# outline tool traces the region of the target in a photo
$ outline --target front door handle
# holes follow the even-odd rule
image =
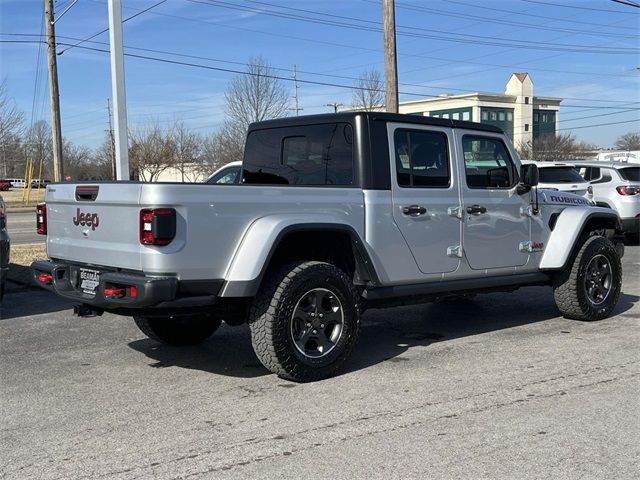
[[[473,215],[477,215],[486,213],[487,210],[486,207],[479,205],[475,204],[466,208],[467,213]]]
[[[422,215],[426,213],[426,208],[421,206],[415,205],[410,205],[412,206],[404,207],[402,211],[403,213],[404,214],[410,216],[418,216]]]

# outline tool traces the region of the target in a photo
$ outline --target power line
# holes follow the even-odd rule
[[[640,8],[640,5],[639,5],[635,3],[626,1],[618,0],[610,0],[616,3],[633,7],[638,8]]]
[[[73,45],[71,45],[67,48],[57,53],[57,55],[62,55],[67,51],[80,45],[98,36],[109,31],[108,27],[90,36],[83,39],[77,43]],[[166,2],[168,0],[161,0],[161,1],[145,9],[141,10],[137,13],[129,17],[124,19],[122,23],[124,23],[137,17]]]
[[[556,32],[571,33],[582,35],[588,35],[600,37],[609,37],[635,39],[639,38],[638,35],[622,34],[611,33],[593,30],[561,28],[556,28],[540,25],[522,22],[503,20],[495,18],[480,16],[464,13],[453,12],[440,9],[436,9],[400,2],[398,4],[399,8],[409,10],[431,13],[441,16],[445,16],[457,18],[480,20],[486,23],[492,23],[541,30]],[[380,4],[379,0],[365,0],[367,3]]]
[[[179,65],[221,72],[262,77],[286,81],[293,81],[292,77],[286,76],[263,74],[258,74],[236,69],[226,68],[168,59],[130,53],[125,52],[125,56],[176,65]],[[378,91],[378,89],[358,87],[357,86],[303,79],[298,79],[298,83],[303,83],[321,86],[327,86],[352,90],[357,89],[371,91]],[[621,106],[611,106],[567,105],[568,108],[587,108],[610,109],[619,109]],[[409,96],[420,97],[442,98],[438,95],[431,95],[420,93],[401,91],[400,94]],[[105,53],[109,53],[109,50],[92,47],[83,46],[79,46],[80,49]],[[67,44],[60,43],[62,46]]]
[[[241,66],[248,66],[245,62],[226,60],[214,58],[169,51],[131,46],[127,46],[128,49],[186,58],[209,61]],[[352,76],[328,74],[303,70],[296,71],[303,74],[348,80],[358,80],[358,78]],[[610,103],[627,103],[627,100],[596,99],[592,98],[570,97],[561,97],[565,100],[571,100],[588,101]],[[401,86],[431,89],[442,89],[442,86],[431,86],[427,84],[421,84],[401,82]],[[412,92],[402,92],[403,94],[408,95],[436,98],[442,98],[442,95],[438,95]],[[470,94],[475,93],[484,93],[473,90],[451,87],[446,88],[451,91],[457,91]],[[0,35],[12,35],[39,36],[35,34],[0,33]],[[76,37],[58,36],[59,39],[66,39],[74,41],[78,40]],[[89,41],[91,43],[108,46],[107,42]],[[287,68],[272,67],[276,70],[289,72]],[[61,41],[59,45],[67,45]],[[149,59],[158,60],[154,56]],[[97,51],[103,51],[98,48]],[[348,87],[352,89],[357,87]],[[635,104],[640,102],[631,102]],[[490,92],[483,92],[490,94]]]
[[[445,0],[449,3],[456,4],[481,9],[484,11],[496,11],[502,13],[510,13],[515,15],[556,21],[581,25],[593,26],[601,28],[602,25],[592,22],[588,22],[572,19],[559,18],[524,12],[520,12],[513,10],[509,10],[502,8],[492,8],[483,3],[479,4],[470,3],[459,0]],[[623,29],[637,31],[634,27],[621,26],[617,29]]]
[[[271,32],[244,27],[239,26],[228,22],[217,22],[165,13],[151,11],[150,14],[157,16],[210,25],[221,26],[229,29],[255,33],[275,37],[307,42],[317,44],[359,50],[364,52],[381,53],[379,49],[365,47],[352,44],[325,41],[316,39],[311,39],[303,37]],[[491,64],[466,60],[454,60],[420,54],[403,53],[402,56],[407,57],[443,61],[449,61],[452,63],[486,66],[508,69],[527,69],[537,71],[571,74],[590,76],[598,75],[618,78],[623,77],[635,78],[635,75],[624,75],[615,73],[597,72],[585,72],[565,70],[549,69],[539,67],[531,68],[525,65],[511,65]],[[94,3],[101,4],[103,3],[96,0],[86,0]],[[133,7],[123,7],[132,10],[140,10]],[[622,26],[618,28],[628,28]]]
[[[520,0],[520,1],[528,3],[559,7],[576,9],[583,10],[605,12],[611,13],[626,14],[632,14],[631,12],[616,10],[606,9],[602,9],[591,7],[578,6],[574,5],[559,4],[550,2],[546,2],[537,0]]]
[[[610,48],[600,47],[591,45],[561,44],[513,39],[501,39],[497,37],[463,34],[454,34],[442,31],[409,26],[397,26],[397,34],[408,37],[430,39],[458,43],[473,44],[539,50],[547,50],[580,53],[632,54],[640,51],[636,48],[628,48],[624,47]],[[365,23],[371,23],[377,26],[370,26],[327,20],[300,15],[274,11],[261,8],[247,7],[218,0],[186,0],[192,3],[202,4],[210,6],[261,14],[269,16],[318,24],[378,33],[382,32],[378,22],[363,20],[356,20]],[[336,15],[327,14],[305,10],[319,16],[330,16],[335,17]],[[438,35],[413,32],[407,30],[436,32]],[[292,7],[276,6],[279,8],[289,10],[304,10]],[[446,35],[456,35],[460,38],[451,38]],[[343,17],[351,20],[354,17]],[[503,42],[519,42],[509,44]]]

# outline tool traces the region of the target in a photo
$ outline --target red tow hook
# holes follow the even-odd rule
[[[53,277],[52,274],[45,272],[41,272],[37,278],[38,281],[47,285],[51,285],[53,281]]]
[[[108,288],[108,287],[104,289],[104,295],[109,297],[114,296],[124,296],[126,292],[127,291],[123,288]]]

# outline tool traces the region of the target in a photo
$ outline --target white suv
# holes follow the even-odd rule
[[[611,208],[616,211],[621,219],[623,228],[626,234],[637,239],[640,231],[640,165],[618,162],[607,162],[597,161],[595,162],[580,162],[576,167],[581,175],[589,182],[593,190],[593,199],[597,205]]]
[[[533,164],[537,165],[539,174],[539,188],[549,189],[572,193],[583,196],[591,201],[592,198],[592,189],[588,181],[583,178],[576,170],[575,164],[562,162],[536,162],[523,159],[522,164]]]

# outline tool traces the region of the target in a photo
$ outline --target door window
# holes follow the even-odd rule
[[[483,189],[510,188],[516,184],[517,178],[515,166],[503,141],[496,138],[466,135],[462,139],[466,179],[468,187],[472,189]]]
[[[446,134],[439,132],[431,132],[418,130],[396,129],[394,137],[397,176],[398,186],[405,187],[447,188],[450,184],[450,174],[449,159]]]

